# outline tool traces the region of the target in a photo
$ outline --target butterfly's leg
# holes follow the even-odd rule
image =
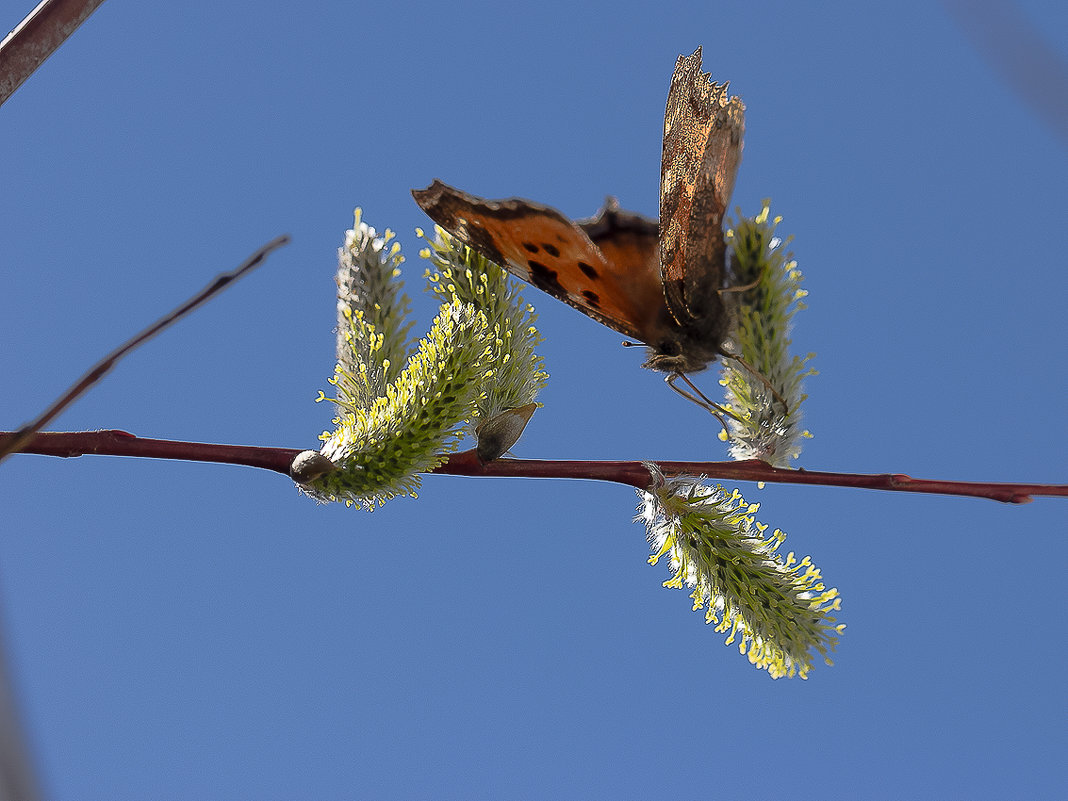
[[[789,407],[786,401],[765,376],[741,356],[725,352],[724,356],[736,362],[762,383],[772,395],[781,405],[785,411],[784,414],[789,414]]]
[[[717,290],[720,294],[731,292],[743,292],[757,287],[762,279],[762,275],[748,284],[742,285],[725,287]]]
[[[666,383],[677,393],[709,412],[720,422],[724,429],[729,435],[729,430],[723,415],[728,416],[740,422],[745,423],[737,414],[707,398],[685,374],[676,372],[669,375],[665,378]],[[692,393],[676,385],[675,380],[682,379],[692,391]]]
[[[722,288],[717,291],[721,294],[726,293],[742,292],[754,289],[760,284],[769,268],[769,264],[765,263],[761,268],[760,272],[754,280],[744,285],[734,285]]]

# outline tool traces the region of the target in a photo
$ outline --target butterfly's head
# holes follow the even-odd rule
[[[691,317],[684,325],[671,318],[658,325],[650,327],[649,334],[644,340],[647,348],[647,358],[642,367],[660,372],[685,374],[700,372],[706,369],[724,353],[724,344],[730,333],[733,317],[717,298],[715,313],[697,317]]]
[[[658,342],[647,345],[647,358],[642,367],[656,371],[668,373],[693,373],[705,370],[722,352],[719,346],[709,347],[707,343],[684,336],[666,338]]]

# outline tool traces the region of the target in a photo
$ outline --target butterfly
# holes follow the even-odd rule
[[[555,209],[525,199],[488,200],[465,193],[436,180],[426,189],[411,191],[417,203],[436,224],[483,256],[507,269],[512,274],[647,347],[646,368],[672,374],[668,379],[705,369],[721,355],[733,318],[723,291],[729,283],[723,222],[741,158],[745,107],[738,97],[728,97],[726,84],[711,83],[709,74],[701,72],[701,47],[690,57],[678,57],[670,84],[665,115],[659,221],[620,209],[611,198],[595,218],[573,221]]]

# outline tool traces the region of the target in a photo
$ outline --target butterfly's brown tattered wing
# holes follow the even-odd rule
[[[720,291],[728,282],[723,221],[740,161],[744,128],[744,106],[738,98],[728,98],[726,85],[710,84],[708,73],[701,73],[701,48],[692,55],[678,58],[670,87],[665,118],[660,223],[620,210],[610,201],[597,217],[575,223],[551,208],[520,199],[489,201],[466,194],[437,181],[425,190],[412,190],[416,201],[438,225],[482,255],[507,268],[510,272],[606,325],[649,346],[645,367],[675,375],[701,371],[721,356],[732,319]]]
[[[435,223],[486,258],[502,266],[521,279],[567,303],[605,325],[644,342],[668,315],[662,299],[655,236],[656,222],[606,206],[596,218],[576,224],[555,209],[518,198],[490,201],[463,192],[436,180],[429,188],[411,192],[417,203]]]
[[[701,47],[689,57],[679,56],[670,86],[665,116],[661,192],[660,247],[663,288],[668,307],[680,325],[715,336],[720,328],[725,334],[728,323],[716,324],[729,315],[719,293],[726,281],[726,245],[723,232],[723,222],[741,158],[744,129],[744,106],[738,97],[728,98],[727,85],[710,82],[708,73],[701,72]]]

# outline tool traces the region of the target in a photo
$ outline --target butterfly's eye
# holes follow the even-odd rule
[[[681,354],[681,347],[677,341],[669,339],[666,339],[659,342],[656,347],[656,351],[661,354],[668,356],[677,356]]]

